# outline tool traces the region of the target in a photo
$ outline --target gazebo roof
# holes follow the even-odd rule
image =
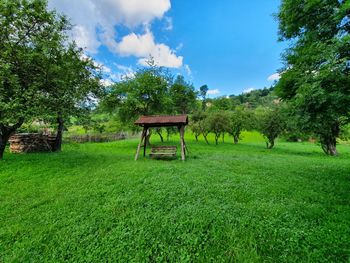
[[[174,115],[168,116],[160,115],[158,116],[142,116],[135,122],[135,126],[136,125],[147,127],[153,127],[172,126],[176,126],[187,125],[188,123],[188,116],[186,115]]]

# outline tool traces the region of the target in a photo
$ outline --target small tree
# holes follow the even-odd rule
[[[210,114],[207,119],[208,126],[210,131],[215,134],[215,140],[217,146],[218,144],[218,140],[222,134],[229,130],[230,122],[230,118],[227,112],[222,111],[220,112],[215,112]]]
[[[248,122],[250,118],[251,120],[251,115],[248,111],[248,110],[241,106],[237,106],[234,111],[229,114],[230,118],[230,121],[229,126],[227,131],[232,137],[233,135],[234,143],[237,144],[241,138],[241,133],[243,130],[248,128]]]
[[[207,144],[209,144],[207,137],[210,132],[210,131],[207,119],[208,118],[208,114],[202,111],[197,111],[193,113],[191,117],[190,127],[192,131],[195,135],[196,139],[197,142],[199,137],[201,133],[202,134]]]
[[[285,123],[284,118],[281,107],[277,105],[274,106],[262,108],[262,107],[256,109],[255,113],[256,121],[256,127],[259,132],[263,135],[266,141],[266,148],[271,149],[275,146],[275,141],[278,137],[283,131],[285,127]]]
[[[194,136],[195,136],[196,142],[198,142],[198,138],[201,134],[202,132],[199,122],[191,122],[190,124],[190,128]]]

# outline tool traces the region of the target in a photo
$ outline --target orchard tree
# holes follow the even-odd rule
[[[190,128],[195,136],[197,143],[198,141],[198,137],[202,134],[207,144],[209,144],[207,137],[210,132],[210,131],[207,119],[208,119],[208,115],[206,112],[200,111],[196,111],[191,115]]]
[[[350,8],[349,1],[341,0],[313,1],[309,0],[283,0],[277,16],[279,20],[280,39],[290,41],[291,46],[283,56],[286,66],[281,70],[282,76],[276,87],[278,95],[285,100],[290,102],[302,130],[309,133],[313,133],[319,136],[323,151],[329,155],[337,155],[336,143],[341,130],[350,120],[350,113],[349,109],[350,101],[350,34]]]
[[[207,121],[210,132],[214,133],[215,137],[215,142],[217,146],[218,144],[218,140],[222,134],[223,134],[229,130],[230,124],[230,118],[227,112],[221,111],[220,112],[216,112],[210,113],[207,119]]]
[[[58,15],[53,11],[48,11],[46,1],[38,0],[13,0],[11,1],[0,1],[0,159],[2,159],[5,148],[9,138],[26,121],[30,121],[38,112],[42,105],[42,100],[41,91],[43,80],[43,75],[46,65],[42,63],[46,56],[53,55],[49,52],[43,52],[53,46],[60,42],[69,26],[65,17]]]
[[[286,124],[282,107],[279,105],[275,105],[270,107],[260,107],[255,110],[255,115],[256,129],[262,134],[266,141],[266,148],[271,149],[275,146],[275,141],[278,137],[278,136],[282,134],[285,128]]]
[[[57,126],[57,131],[54,151],[61,151],[62,139],[65,123],[73,116],[85,115],[89,110],[94,107],[98,97],[103,94],[102,84],[100,86],[100,72],[91,59],[85,57],[82,50],[76,47],[74,43],[67,45],[61,44],[57,46],[51,46],[52,50],[47,50],[52,54],[56,55],[46,55],[45,68],[42,91],[43,95],[43,113],[45,118],[52,122],[53,119]]]
[[[107,110],[117,112],[123,124],[128,125],[131,129],[135,129],[134,121],[141,115],[154,115],[168,113],[171,104],[171,100],[169,96],[169,88],[171,81],[169,74],[162,68],[156,66],[150,61],[150,66],[139,70],[132,76],[125,79],[121,82],[114,84],[102,103]],[[146,141],[148,145],[151,133],[149,133],[146,138]]]
[[[154,65],[153,66],[141,69],[135,72],[134,76],[128,77],[122,81],[113,85],[103,102],[105,108],[111,111],[117,111],[122,122],[126,124],[132,124],[141,115],[151,115],[162,114],[167,112],[171,103],[168,93],[168,89],[170,85],[170,79],[166,72],[161,68]]]
[[[241,138],[241,134],[244,129],[248,129],[249,125],[249,123],[253,117],[250,113],[248,109],[247,109],[242,106],[237,106],[234,111],[230,112],[229,117],[230,117],[230,121],[229,126],[227,132],[233,137],[234,141],[235,144],[239,144],[238,143]]]

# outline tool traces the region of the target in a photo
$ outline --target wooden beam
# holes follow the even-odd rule
[[[182,161],[185,161],[185,149],[184,134],[184,128],[183,124],[180,128],[180,133],[181,149],[181,153]]]
[[[141,140],[138,146],[137,151],[135,157],[135,161],[138,159],[140,150],[141,148],[142,143],[145,138],[145,137],[147,130],[145,127],[144,128],[141,135]]]
[[[145,127],[144,143],[144,150],[143,155],[145,158],[146,154],[147,142],[146,138],[147,138],[148,127]]]

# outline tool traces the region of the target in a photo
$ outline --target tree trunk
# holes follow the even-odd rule
[[[238,144],[239,140],[239,136],[238,138],[235,134],[234,137],[234,144]]]
[[[203,136],[207,144],[209,145],[208,138],[207,140],[207,135],[202,134],[204,135]]]
[[[195,136],[196,142],[198,142],[198,135],[196,133]]]
[[[57,120],[58,125],[56,137],[54,147],[52,150],[56,152],[57,152],[61,151],[62,147],[62,142],[64,127],[64,121],[61,113],[58,113]]]
[[[158,134],[162,143],[164,142],[164,139],[162,135],[160,130],[157,130],[157,134]]]
[[[224,144],[225,140],[225,133],[223,133],[222,136],[222,141]]]
[[[1,131],[0,136],[0,160],[2,160],[4,155],[4,153],[8,140],[10,136],[8,134],[4,134],[3,131]]]
[[[336,147],[336,138],[321,138],[321,146],[325,154],[332,156],[337,156],[338,154]]]
[[[16,129],[20,128],[24,121],[24,119],[20,119],[15,125],[11,126],[5,126],[1,124],[0,127],[0,160],[4,159],[3,158],[7,143],[12,134],[13,134],[18,130]]]
[[[273,139],[269,140],[267,143],[266,141],[267,147],[268,149],[272,149],[274,146],[274,140]]]
[[[217,146],[218,144],[218,140],[220,136],[221,135],[215,135],[215,142]]]

